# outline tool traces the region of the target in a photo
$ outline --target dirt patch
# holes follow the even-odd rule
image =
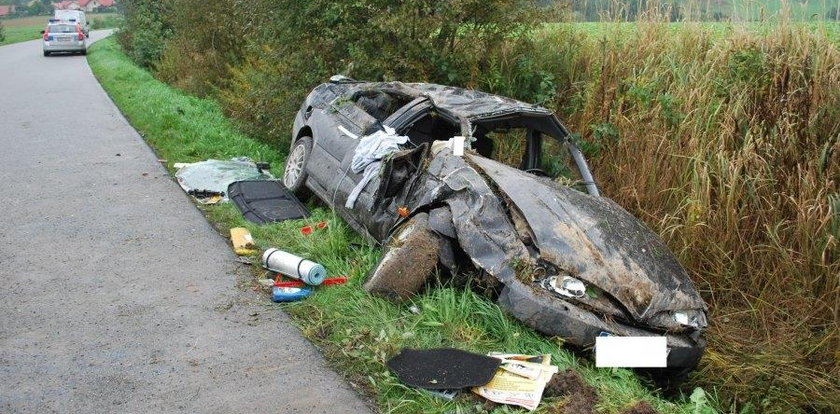
[[[622,414],[659,414],[659,412],[654,409],[651,404],[645,401],[641,401],[632,407],[622,412]]]
[[[570,414],[584,414],[595,413],[595,406],[599,401],[596,389],[585,382],[581,376],[576,372],[567,369],[566,371],[556,374],[552,378],[546,386],[544,393],[544,397],[568,397],[566,403],[562,405],[562,410],[555,410],[554,412]]]

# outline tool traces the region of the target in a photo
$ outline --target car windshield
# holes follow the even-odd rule
[[[61,24],[57,25],[52,25],[48,26],[49,33],[75,33],[77,30],[75,25],[67,24]]]

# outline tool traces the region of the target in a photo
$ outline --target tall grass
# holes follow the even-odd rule
[[[840,148],[840,51],[831,40],[833,25],[797,25],[783,18],[761,24],[715,26],[687,23],[678,26],[650,16],[633,25],[603,24],[595,34],[576,25],[555,25],[539,34],[538,42],[543,68],[553,68],[556,88],[548,105],[558,111],[591,149],[593,169],[605,193],[657,230],[690,272],[710,305],[709,349],[696,381],[716,386],[723,399],[781,412],[806,408],[823,411],[840,407],[840,368],[837,351],[840,346]]]

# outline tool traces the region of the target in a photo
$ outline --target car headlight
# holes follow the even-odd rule
[[[673,317],[674,321],[681,325],[696,328],[705,328],[707,325],[707,321],[704,312],[697,310],[681,310],[679,311],[673,311]]]
[[[551,290],[563,296],[571,298],[578,298],[583,297],[586,293],[586,285],[580,280],[570,276],[553,276],[546,279],[544,286],[547,290]]]

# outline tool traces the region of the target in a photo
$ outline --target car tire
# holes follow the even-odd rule
[[[81,55],[85,55],[87,54],[87,50],[85,49],[86,50],[82,50],[80,53]]]
[[[292,148],[286,161],[283,177],[283,184],[290,190],[300,198],[308,198],[309,194],[305,185],[308,178],[306,168],[312,151],[313,141],[311,137],[303,136],[297,140],[295,144]]]
[[[368,293],[394,301],[403,301],[420,292],[428,279],[434,272],[439,260],[440,243],[437,234],[432,231],[429,226],[428,214],[420,213],[408,220],[384,243],[385,251],[382,257],[370,273],[363,287]]]
[[[50,52],[44,51],[43,54],[43,56],[48,57],[50,56]]]

